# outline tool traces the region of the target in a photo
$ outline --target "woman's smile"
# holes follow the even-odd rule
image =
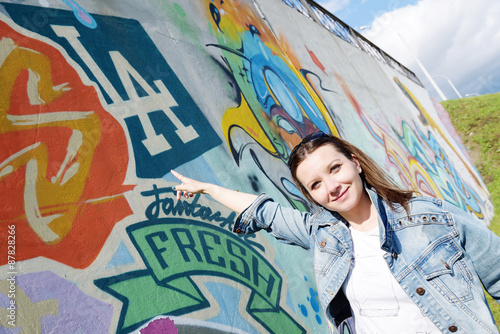
[[[343,191],[338,197],[332,200],[333,201],[340,201],[346,197],[345,195],[346,195],[349,189],[349,187]]]

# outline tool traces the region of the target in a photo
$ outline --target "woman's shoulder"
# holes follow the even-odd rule
[[[309,222],[309,224],[314,225],[330,225],[343,220],[342,216],[337,212],[333,211],[330,211],[322,207],[314,207],[311,211],[311,218]]]
[[[454,214],[459,213],[463,213],[464,209],[457,204],[451,203],[445,200],[428,196],[414,196],[408,202],[410,210],[410,214],[416,212],[420,213],[425,211],[439,213],[449,213]]]
[[[409,216],[417,214],[428,213],[445,213],[447,210],[447,206],[445,201],[441,199],[427,196],[415,196],[408,200],[408,212],[405,211],[401,205],[395,203],[395,208],[394,212],[396,217],[403,216]]]
[[[409,204],[416,203],[433,206],[442,207],[444,202],[442,199],[428,196],[424,196],[418,195],[417,196],[413,196],[408,202]]]

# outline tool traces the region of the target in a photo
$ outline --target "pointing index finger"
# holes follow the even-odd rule
[[[182,175],[173,170],[171,170],[172,175],[174,175],[178,180],[182,182],[181,178],[183,177]]]

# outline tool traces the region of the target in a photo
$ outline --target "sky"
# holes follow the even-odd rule
[[[315,1],[357,31],[402,64],[414,72],[435,99],[439,101],[463,97],[495,93],[500,92],[500,22],[500,1],[494,0],[324,0]],[[441,91],[445,98],[436,91],[424,71],[426,71]],[[422,63],[424,70],[417,63]]]

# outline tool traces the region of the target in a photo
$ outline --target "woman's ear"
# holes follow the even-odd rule
[[[352,160],[355,164],[358,172],[358,174],[361,174],[362,173],[362,169],[358,160],[356,156],[354,155],[352,155]]]

